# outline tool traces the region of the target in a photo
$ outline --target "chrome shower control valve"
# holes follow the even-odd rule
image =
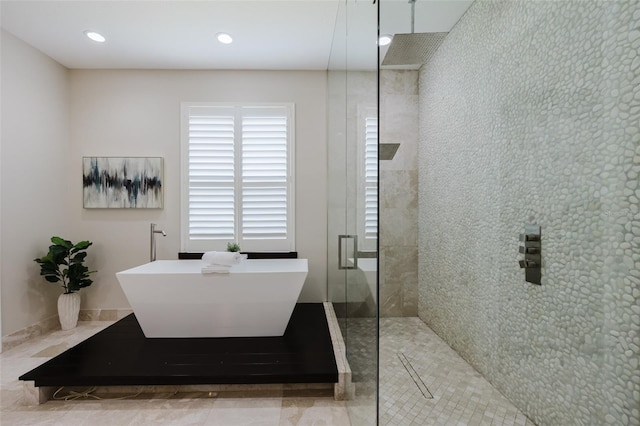
[[[519,234],[519,240],[523,243],[519,247],[519,253],[524,254],[524,259],[519,260],[519,267],[525,270],[525,280],[531,283],[541,285],[541,230],[540,225],[530,224],[525,226],[524,233]]]

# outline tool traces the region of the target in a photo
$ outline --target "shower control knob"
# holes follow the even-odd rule
[[[540,253],[540,249],[537,247],[529,247],[519,246],[519,253],[526,254],[538,254]]]
[[[519,260],[520,269],[521,268],[534,268],[538,267],[538,264],[537,263],[530,260]]]

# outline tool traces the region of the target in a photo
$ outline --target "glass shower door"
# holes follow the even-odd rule
[[[328,164],[329,170],[328,219],[328,297],[334,307],[345,343],[347,360],[351,369],[355,393],[347,405],[352,425],[377,425],[377,340],[378,336],[377,305],[377,91],[378,80],[377,65],[377,6],[371,2],[342,1],[339,7],[328,76],[329,98],[328,125]]]

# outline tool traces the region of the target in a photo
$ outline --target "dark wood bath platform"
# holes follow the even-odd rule
[[[23,381],[31,381],[40,391],[39,402],[43,401],[43,389],[45,394],[60,387],[99,386],[220,385],[319,384],[337,384],[339,377],[332,339],[322,303],[296,304],[285,334],[281,337],[223,338],[145,338],[134,313],[18,378]]]

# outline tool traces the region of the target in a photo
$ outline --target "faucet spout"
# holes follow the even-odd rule
[[[156,234],[162,234],[160,235],[165,236],[167,235],[165,231],[161,230],[157,230],[156,227],[157,226],[155,223],[151,223],[150,236],[150,261],[152,262],[156,260],[156,237],[155,239]]]

